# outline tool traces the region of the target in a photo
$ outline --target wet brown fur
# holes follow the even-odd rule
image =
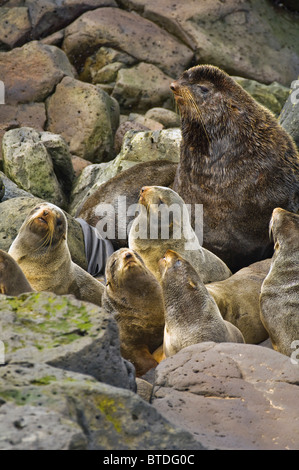
[[[173,187],[188,204],[201,203],[204,211],[203,246],[216,254],[228,265],[233,272],[252,263],[272,256],[273,246],[268,237],[268,227],[273,209],[278,206],[293,212],[299,211],[299,163],[298,152],[292,139],[284,130],[270,112],[260,105],[230,77],[226,73],[214,66],[204,65],[194,67],[183,73],[179,80],[171,84],[181,115],[182,140],[180,162]]]

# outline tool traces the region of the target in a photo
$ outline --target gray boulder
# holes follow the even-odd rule
[[[67,196],[71,189],[74,173],[70,154],[67,146],[63,139],[59,136],[48,133],[40,133],[31,128],[21,128],[17,129],[13,129],[5,133],[2,143],[4,173],[22,189],[36,196],[47,200],[63,208],[67,207]]]
[[[2,340],[5,346],[5,361],[11,364],[26,361],[37,363],[45,363],[63,369],[90,375],[100,381],[124,388],[135,389],[135,375],[133,366],[123,360],[120,354],[120,347],[117,324],[113,317],[103,309],[90,303],[79,301],[72,296],[60,296],[47,292],[36,292],[15,297],[0,296],[0,303],[2,334]]]
[[[295,141],[299,150],[299,76],[297,80],[293,81],[291,85],[291,90],[288,98],[281,112],[279,119],[280,123],[288,133],[292,136]]]
[[[139,61],[153,64],[160,68],[166,74],[174,77],[181,73],[189,64],[193,56],[193,52],[180,41],[154,23],[133,12],[129,12],[118,8],[101,8],[85,13],[65,29],[65,35],[62,48],[78,71],[82,67],[87,57],[102,46],[108,46],[131,55]]]
[[[244,450],[268,450],[297,449],[299,438],[299,419],[297,411],[297,404],[299,397],[298,381],[299,377],[299,366],[291,363],[290,358],[268,348],[256,345],[206,342],[185,348],[173,357],[162,361],[157,368],[152,403],[155,408],[165,417],[193,434],[194,438],[209,449]]]
[[[172,450],[199,450],[204,448],[189,433],[172,424],[136,394],[131,391],[98,382],[90,376],[63,370],[45,365],[28,362],[20,364],[10,364],[0,368],[0,449],[53,450]],[[100,457],[102,464],[104,456]]]
[[[0,50],[4,51],[11,49],[20,45],[24,44],[25,41],[29,39],[29,35],[31,28],[31,24],[30,22],[28,8],[24,7],[7,8],[2,6],[0,10]]]
[[[111,97],[98,86],[82,82],[66,76],[56,88],[55,92],[47,101],[47,113],[48,117],[47,130],[61,135],[69,145],[71,153],[90,161],[97,163],[109,160],[114,156],[113,146],[114,140],[114,135],[119,123],[119,107],[117,101]]]
[[[62,79],[66,75],[74,77],[74,70],[64,52],[60,49],[54,46],[44,45],[35,40],[19,48],[16,48],[8,52],[0,52],[0,61],[1,79],[5,85],[5,104],[11,104],[37,102],[43,101],[48,95],[52,93],[55,87]]]
[[[142,62],[137,65],[130,68],[123,68],[118,71],[115,85],[112,94],[113,97],[117,99],[123,112],[134,110],[140,112],[144,111],[156,106],[163,106],[172,107],[173,99],[172,93],[169,86],[172,80],[172,78],[164,73],[155,65]]]

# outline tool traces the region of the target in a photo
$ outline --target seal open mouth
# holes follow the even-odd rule
[[[47,220],[46,220],[42,217],[38,217],[37,220],[41,221],[41,222],[46,224],[47,226],[48,224]]]

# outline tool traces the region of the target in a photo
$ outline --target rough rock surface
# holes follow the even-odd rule
[[[37,363],[46,363],[63,369],[90,375],[100,381],[124,388],[133,389],[134,385],[134,377],[133,366],[127,366],[128,363],[121,358],[117,324],[113,317],[103,309],[87,302],[80,302],[72,296],[60,296],[46,292],[23,294],[18,297],[12,297],[0,296],[0,302],[2,337],[5,347],[5,361],[11,364],[26,361]]]
[[[73,450],[77,449],[100,450],[140,450],[144,449],[155,450],[199,450],[204,448],[191,434],[170,423],[151,406],[131,391],[98,382],[92,377],[59,369],[42,364],[28,363],[10,364],[0,368],[0,449],[53,450]]]
[[[84,83],[80,81],[66,76],[56,88],[55,93],[47,100],[47,113],[48,117],[47,130],[61,135],[69,145],[71,153],[90,161],[95,162],[100,162],[104,160],[111,159],[113,155],[114,134],[118,126],[119,120],[119,107],[117,101],[112,98],[99,87],[95,85]]]
[[[299,150],[299,76],[297,80],[293,81],[292,84],[293,85],[291,89],[290,94],[281,112],[279,119],[280,123],[288,133],[292,136],[295,141]]]
[[[193,54],[190,49],[154,23],[133,12],[129,12],[119,9],[105,8],[101,8],[90,12],[85,13],[65,29],[65,35],[62,48],[79,71],[85,60],[94,51],[102,46],[107,46],[115,48],[131,55],[140,61],[154,64],[158,67],[165,73],[171,76],[175,76],[179,74],[190,64]]]
[[[68,147],[61,136],[52,134],[48,132],[37,133],[33,128],[19,128],[8,131],[4,136],[2,144],[3,152],[3,164],[5,174],[19,186],[19,188],[31,193],[35,196],[45,199],[63,208],[67,207],[67,194],[70,192],[74,176],[73,168]]]
[[[1,79],[5,85],[5,103],[10,104],[36,102],[41,102],[53,91],[55,87],[62,79],[66,75],[73,77],[74,72],[64,52],[60,49],[54,46],[43,45],[37,41],[32,41],[19,48],[16,48],[9,52],[0,52],[0,61]]]
[[[201,343],[184,349],[174,356],[161,362],[157,368],[152,404],[163,416],[192,433],[205,447],[213,449],[265,450],[284,449],[298,449],[299,435],[299,420],[297,411],[297,404],[299,397],[299,363],[293,365],[289,358],[268,348],[254,345],[225,343]]]

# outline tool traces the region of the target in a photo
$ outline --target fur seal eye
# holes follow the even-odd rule
[[[163,201],[160,197],[158,201],[158,206],[162,205],[163,204],[165,203]]]
[[[197,86],[201,92],[203,92],[205,94],[209,92],[209,90],[206,86],[202,85],[197,85]]]
[[[177,260],[174,265],[176,267],[180,267],[182,264],[181,260]]]

